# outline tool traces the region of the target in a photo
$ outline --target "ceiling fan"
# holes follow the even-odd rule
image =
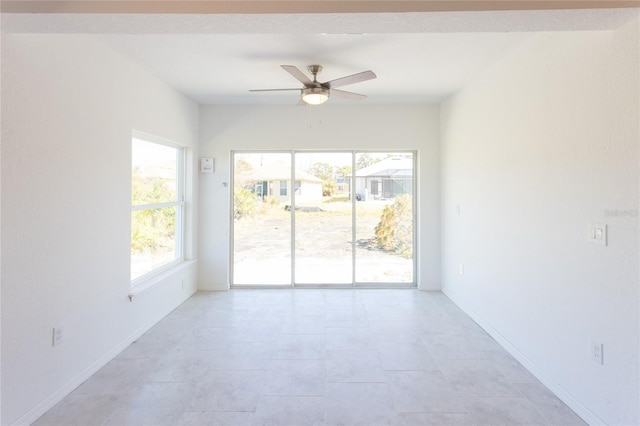
[[[336,88],[368,80],[375,79],[377,76],[370,70],[332,80],[322,83],[317,81],[317,76],[324,68],[320,65],[310,65],[306,68],[313,77],[313,80],[309,79],[300,69],[295,66],[289,65],[281,65],[282,68],[303,84],[303,88],[265,89],[258,89],[250,90],[250,92],[281,91],[299,90],[301,94],[301,99],[297,105],[318,105],[327,101],[330,95],[347,99],[356,100],[363,100],[368,96],[351,92],[336,89]]]

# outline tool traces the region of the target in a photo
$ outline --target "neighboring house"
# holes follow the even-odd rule
[[[255,181],[254,190],[258,197],[270,196],[282,202],[290,203],[292,186],[291,183],[291,168],[285,165],[264,165],[253,170],[252,177]],[[296,170],[294,183],[296,204],[315,201],[322,199],[322,180],[319,178],[308,173]]]
[[[411,194],[413,190],[413,159],[409,158],[395,157],[391,157],[356,171],[356,197],[360,200],[390,199],[402,194]]]

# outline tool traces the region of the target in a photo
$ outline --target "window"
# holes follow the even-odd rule
[[[286,196],[287,194],[287,181],[280,181],[280,196]]]
[[[132,199],[131,224],[131,281],[136,280],[146,274],[182,260],[183,217],[184,205],[184,148],[153,142],[134,137],[132,141],[132,179],[131,183]]]

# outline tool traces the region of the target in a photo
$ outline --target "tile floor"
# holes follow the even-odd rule
[[[200,292],[188,300],[34,423],[39,426],[48,425],[319,425],[581,425],[586,424],[527,371],[442,293],[401,289],[395,290],[307,289],[285,290],[241,290],[225,292]]]

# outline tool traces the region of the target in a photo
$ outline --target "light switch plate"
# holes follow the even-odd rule
[[[603,224],[590,224],[588,228],[588,240],[593,243],[596,244],[607,246],[607,225]]]

